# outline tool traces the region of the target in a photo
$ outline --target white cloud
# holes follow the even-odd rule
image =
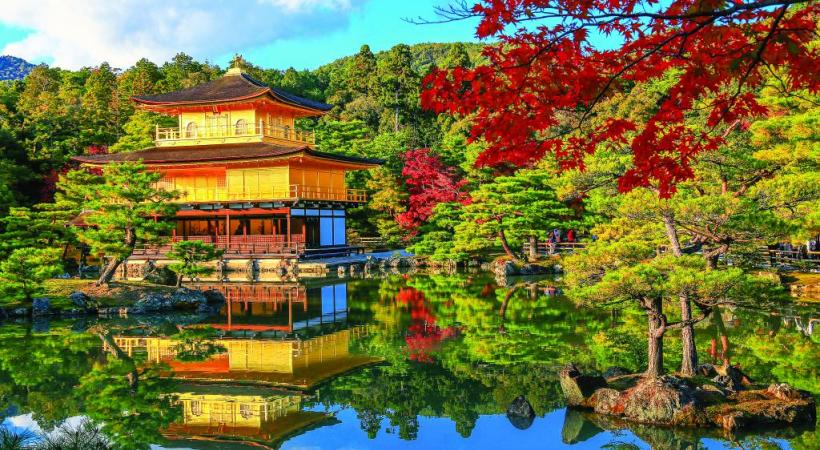
[[[285,38],[317,35],[345,27],[351,12],[368,0],[75,0],[6,0],[0,10],[0,22],[33,30],[30,34],[20,41],[9,43],[0,53],[9,54],[31,60],[52,59],[52,65],[72,69],[87,66],[95,66],[104,61],[121,68],[128,67],[143,56],[160,64],[182,50],[199,59],[210,58],[267,44]],[[276,61],[254,61],[264,66],[275,66]]]

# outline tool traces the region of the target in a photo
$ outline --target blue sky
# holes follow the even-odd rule
[[[159,65],[181,50],[199,59],[206,59],[224,66],[235,52],[242,53],[249,61],[264,67],[287,68],[313,68],[357,51],[362,44],[368,44],[375,51],[385,50],[399,43],[474,41],[475,20],[431,25],[414,25],[402,19],[419,17],[434,18],[434,6],[447,4],[448,0],[218,0],[178,0],[172,7],[162,0],[127,0],[115,2],[96,0],[26,2],[14,0],[0,11],[0,52],[71,69],[107,61],[116,67],[125,68],[144,55]],[[39,3],[38,8],[27,3]]]

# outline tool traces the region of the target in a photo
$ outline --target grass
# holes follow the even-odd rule
[[[69,296],[72,292],[83,291],[98,302],[100,306],[105,307],[128,306],[132,304],[146,291],[153,291],[170,292],[176,288],[168,286],[159,285],[143,281],[119,281],[113,282],[107,287],[94,287],[94,280],[86,279],[51,279],[44,283],[44,296],[50,299],[50,304],[53,309],[69,309],[75,307]],[[6,307],[15,307],[7,303]],[[17,306],[26,306],[22,304]]]

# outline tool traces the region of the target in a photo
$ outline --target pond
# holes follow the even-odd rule
[[[551,279],[529,280],[502,287],[482,274],[428,275],[393,275],[370,279],[331,279],[298,283],[202,286],[221,290],[229,301],[217,315],[178,314],[147,317],[8,322],[0,326],[0,420],[6,432],[38,434],[31,441],[100,432],[102,441],[114,441],[120,448],[187,449],[242,449],[259,448],[306,449],[571,449],[820,448],[818,433],[810,429],[760,430],[755,434],[726,436],[717,431],[674,429],[622,424],[563,406],[556,372],[570,360],[585,369],[602,371],[614,365],[636,370],[645,365],[645,321],[640,311],[581,308],[555,292]],[[787,305],[772,311],[722,309],[697,326],[697,345],[702,362],[739,364],[754,381],[783,381],[820,396],[817,371],[820,360],[816,309]],[[668,369],[674,370],[680,348],[674,336],[666,338]],[[535,415],[510,409],[520,396],[530,404]]]

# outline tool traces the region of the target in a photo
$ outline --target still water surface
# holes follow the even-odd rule
[[[639,312],[580,308],[550,290],[550,280],[531,281],[503,287],[483,275],[394,275],[376,279],[332,280],[298,283],[215,286],[230,300],[217,315],[188,314],[109,320],[88,319],[6,323],[0,326],[0,421],[7,430],[61,433],[59,426],[72,426],[90,419],[123,448],[208,449],[278,448],[287,449],[645,449],[745,448],[818,449],[820,439],[814,430],[784,430],[732,437],[705,431],[622,425],[563,407],[556,372],[570,360],[591,371],[618,365],[634,371],[645,364],[644,319]],[[756,381],[781,380],[819,395],[817,310],[786,305],[773,311],[722,310],[699,325],[697,339],[701,361],[738,363]],[[535,416],[507,413],[509,407],[521,395],[532,407]],[[680,347],[672,336],[666,340],[669,369],[673,370]]]

